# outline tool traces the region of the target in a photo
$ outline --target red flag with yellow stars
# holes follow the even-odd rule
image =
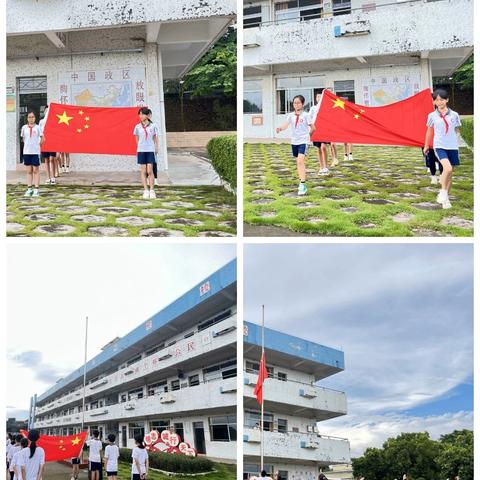
[[[72,458],[80,457],[88,433],[87,431],[78,434],[66,436],[49,436],[41,434],[39,439],[37,442],[37,446],[42,447],[45,452],[45,461],[48,462],[52,461],[69,460]],[[23,430],[20,432],[26,437],[28,436],[28,432]]]
[[[51,103],[44,129],[45,142],[42,146],[42,151],[74,153],[85,153],[131,155],[136,155],[136,142],[133,133],[134,127],[140,121],[138,115],[138,107],[111,107],[113,108],[79,106]]]
[[[312,135],[312,141],[340,142],[344,143],[411,146],[423,147],[425,139],[427,116],[433,109],[432,93],[426,89],[404,100],[380,107],[368,107],[355,104],[337,96],[328,90],[324,90],[320,106],[315,123],[315,130]]]

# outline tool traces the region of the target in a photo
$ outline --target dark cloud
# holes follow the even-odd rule
[[[43,357],[42,352],[31,350],[29,351],[21,352],[17,354],[10,354],[10,358],[17,366],[25,368],[32,372],[36,380],[43,382],[49,385],[54,383],[65,374],[65,371],[55,365],[52,365],[43,361]]]

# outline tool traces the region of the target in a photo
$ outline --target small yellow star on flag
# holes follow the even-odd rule
[[[88,117],[89,116],[85,117],[85,121],[87,121],[87,122],[91,119]]]
[[[82,132],[82,129],[78,128],[80,129],[77,129],[77,132],[80,133]]]
[[[88,123],[87,125],[84,125],[85,130],[86,129],[90,128],[89,127]]]
[[[69,121],[74,118],[73,117],[69,117],[66,112],[65,110],[62,115],[55,115],[57,116],[59,120],[58,124],[64,123],[65,124],[68,126],[69,126]]]
[[[334,101],[333,99],[331,100],[335,103],[334,104],[332,108],[336,108],[339,107],[345,110],[345,102],[338,98],[337,97]]]
[[[84,110],[80,110],[78,113],[81,115],[83,115],[84,112],[82,111]]]
[[[355,114],[353,115],[355,119],[359,119],[360,117],[360,115],[359,114]]]

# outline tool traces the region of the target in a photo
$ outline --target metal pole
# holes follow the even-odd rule
[[[83,381],[83,388],[82,411],[82,416],[81,429],[83,432],[84,428],[85,408],[85,403],[86,381],[86,373],[87,357],[87,353],[88,331],[88,316],[86,317],[85,330],[85,337],[84,354],[84,358]]]
[[[262,385],[262,391],[261,414],[261,421],[260,425],[261,431],[261,467],[260,471],[264,471],[264,400],[265,392],[264,388],[265,384],[265,379]],[[264,358],[264,305],[262,305],[262,351],[261,362]]]

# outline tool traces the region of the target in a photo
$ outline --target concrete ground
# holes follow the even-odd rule
[[[162,186],[221,186],[221,180],[208,160],[206,151],[200,148],[190,149],[172,149],[168,151],[169,169],[158,174],[158,184]],[[140,176],[139,171],[127,172],[72,172],[68,174],[62,174],[58,180],[58,185],[133,185],[138,186],[140,182]],[[7,171],[7,184],[25,184],[25,172],[21,166],[18,171]],[[45,183],[45,174],[41,171],[41,184]]]

